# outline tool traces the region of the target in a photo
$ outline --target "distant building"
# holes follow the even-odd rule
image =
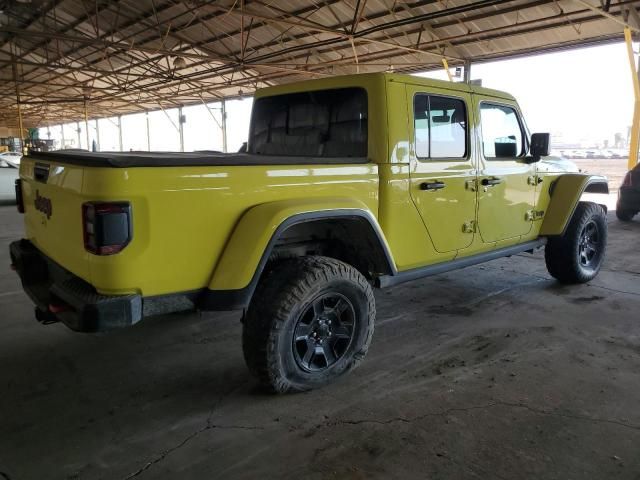
[[[553,149],[559,151],[580,148],[582,147],[580,143],[571,142],[566,139],[562,133],[555,132],[551,134],[551,145]]]

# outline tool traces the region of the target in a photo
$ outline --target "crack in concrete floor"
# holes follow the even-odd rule
[[[473,410],[482,410],[499,406],[514,408],[521,408],[540,415],[553,416],[571,419],[588,421],[598,423],[603,423],[625,427],[634,430],[640,431],[640,426],[635,425],[616,420],[596,418],[584,415],[548,411],[534,408],[522,403],[513,403],[501,401],[496,401],[487,404],[467,407],[453,407],[440,412],[432,412],[419,415],[411,418],[403,417],[396,417],[385,420],[372,420],[368,419],[356,420],[339,420],[320,424],[320,427],[340,425],[340,424],[357,425],[365,423],[369,423],[383,425],[399,422],[404,423],[411,423],[432,417],[439,417],[448,415],[457,412],[467,412]]]
[[[431,412],[412,417],[394,417],[386,420],[364,419],[357,420],[343,419],[323,422],[315,426],[316,429],[347,425],[358,425],[365,424],[388,425],[395,423],[403,423],[412,424],[431,417],[441,417],[456,413],[462,413],[474,410],[483,410],[495,407],[504,407],[524,409],[538,415],[542,415],[607,424],[626,428],[636,431],[640,431],[640,426],[631,424],[618,420],[596,418],[584,415],[560,412],[552,412],[535,408],[523,403],[515,403],[500,401],[495,401],[486,404],[466,407],[454,407],[438,412]],[[153,466],[161,462],[174,452],[182,448],[195,438],[208,430],[221,429],[265,430],[267,426],[223,425],[209,424],[209,418],[206,425],[189,435],[176,445],[163,451],[158,457],[150,461],[138,470],[125,477],[124,480],[128,480],[139,476]],[[450,456],[440,455],[446,458],[456,463]],[[468,465],[460,465],[468,469]],[[502,478],[493,473],[496,478]]]

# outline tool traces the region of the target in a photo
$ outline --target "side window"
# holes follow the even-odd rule
[[[466,109],[462,100],[443,97],[430,96],[430,158],[464,158],[466,155]]]
[[[467,126],[466,117],[466,110],[464,101],[452,98],[436,96],[416,95],[414,99],[414,124],[416,157],[421,158],[439,159],[450,158],[465,158],[467,153],[466,130]]]
[[[429,114],[428,110],[429,106],[428,95],[416,95],[414,98],[414,118],[415,146],[416,156],[419,158],[429,158]]]
[[[489,104],[481,104],[480,108],[483,149],[485,158],[489,159],[512,158],[522,156],[524,152],[524,138],[516,110],[508,106]]]

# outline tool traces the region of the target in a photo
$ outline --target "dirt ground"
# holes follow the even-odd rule
[[[561,287],[546,274],[542,253],[520,255],[377,292],[378,320],[371,351],[361,367],[329,387],[301,395],[271,396],[258,390],[243,363],[240,345],[241,331],[238,314],[163,316],[110,335],[76,334],[61,325],[41,326],[33,319],[32,306],[8,266],[7,243],[21,235],[21,220],[12,207],[0,207],[0,320],[0,480],[47,479],[323,479],[640,479],[640,289],[639,220],[625,225],[610,216],[610,246],[604,269],[596,280],[584,286]]]
[[[628,169],[628,159],[626,158],[617,159],[571,159],[580,169],[582,171],[589,173],[605,175],[609,181],[610,192],[612,197],[616,199],[618,190]]]

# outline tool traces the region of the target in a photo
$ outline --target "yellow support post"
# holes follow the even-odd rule
[[[453,82],[453,78],[449,70],[449,68],[448,61],[445,59],[447,58],[442,57],[442,63],[449,79],[449,81]]]
[[[628,166],[629,170],[633,169],[638,163],[638,152],[640,145],[640,81],[638,74],[632,42],[632,36],[630,28],[626,27],[625,26],[624,33],[632,76],[633,82],[635,103],[634,104],[634,110],[633,121],[631,129],[630,148],[628,162]]]

